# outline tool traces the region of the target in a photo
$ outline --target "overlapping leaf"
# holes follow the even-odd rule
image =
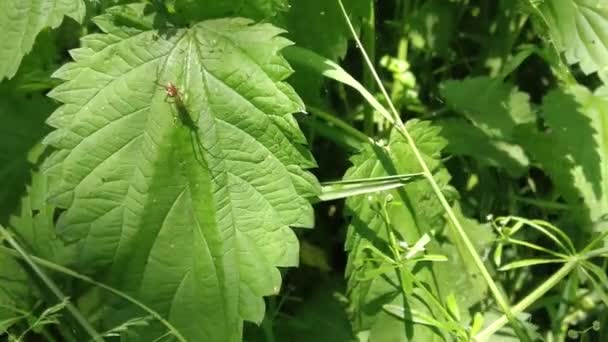
[[[288,0],[224,0],[220,1],[212,0],[177,0],[175,6],[177,14],[184,18],[191,20],[198,20],[231,16],[242,16],[258,20],[271,18],[279,13],[288,9]]]
[[[297,46],[305,48],[333,61],[337,61],[345,56],[349,42],[352,37],[337,1],[313,0],[292,0],[288,11],[276,21],[278,25],[285,28],[288,32],[288,37],[295,42]],[[322,77],[315,73],[311,73],[304,68],[300,69],[295,65],[296,73],[290,81],[296,88],[301,96],[309,103],[318,103],[321,90]],[[371,0],[343,0],[344,5],[354,25],[358,28],[363,20],[368,20],[371,13]]]
[[[541,133],[534,127],[523,127],[518,133],[518,139],[552,179],[557,188],[584,221],[595,222],[603,218],[608,212],[608,87],[602,87],[593,93],[581,86],[572,86],[565,89],[556,90],[548,94],[543,101],[542,113],[549,130]]]
[[[315,165],[292,113],[303,110],[303,105],[292,89],[282,82],[292,71],[278,52],[290,43],[279,36],[280,30],[268,24],[254,25],[247,19],[226,19],[205,21],[186,29],[147,31],[117,27],[108,15],[96,20],[105,33],[83,37],[82,48],[71,52],[76,61],[64,67],[55,75],[68,81],[50,95],[64,103],[48,120],[56,129],[45,141],[58,149],[45,166],[52,181],[50,200],[67,210],[57,222],[58,230],[65,239],[78,241],[77,263],[87,272],[109,271],[108,283],[133,295],[167,318],[190,341],[235,341],[240,339],[242,320],[261,321],[264,309],[263,296],[278,292],[281,279],[276,266],[295,266],[298,261],[298,242],[290,227],[311,227],[313,222],[312,208],[305,197],[316,195],[318,183],[305,169]],[[120,322],[139,313],[127,307],[110,317]],[[146,328],[141,340],[152,340],[164,333],[160,327]],[[175,84],[180,95],[168,98],[160,84]]]
[[[32,162],[28,156],[33,146],[41,140],[48,131],[44,124],[44,121],[53,108],[49,100],[37,95],[28,99],[23,96],[4,93],[0,97],[0,178],[3,184],[0,190],[0,223],[6,224],[9,215],[16,207],[20,198],[25,192],[25,186],[28,181]]]
[[[571,64],[579,63],[582,70],[587,74],[599,71],[608,73],[608,7],[603,1],[593,0],[554,0],[550,1],[543,1],[538,5],[544,21],[548,26],[551,37],[559,49],[565,52],[566,61]]]
[[[0,1],[0,31],[3,35],[0,45],[0,79],[14,76],[24,55],[30,51],[39,32],[43,29],[48,27],[53,28],[58,27],[66,15],[80,22],[83,18],[85,13],[85,7],[82,0],[25,0],[21,1]]]
[[[528,165],[528,160],[521,147],[513,143],[513,131],[516,126],[530,122],[534,119],[527,94],[519,91],[511,85],[503,83],[500,79],[495,79],[484,77],[466,79],[462,81],[448,81],[444,83],[441,92],[447,104],[468,119],[470,123],[460,119],[441,120],[442,134],[448,141],[447,151],[452,153],[472,156],[490,165],[503,167],[513,175],[520,175]]]
[[[450,234],[443,217],[443,211],[429,184],[423,180],[405,185],[403,189],[379,193],[373,196],[357,196],[348,199],[346,205],[350,221],[346,247],[350,251],[347,269],[348,295],[351,302],[353,327],[357,333],[365,332],[368,340],[401,340],[412,339],[429,341],[442,339],[434,330],[426,326],[408,321],[404,322],[383,310],[383,305],[390,304],[427,313],[432,316],[437,313],[422,300],[423,295],[416,291],[404,298],[396,273],[391,271],[370,278],[369,274],[382,267],[380,263],[367,261],[374,256],[370,251],[370,246],[387,253],[388,236],[387,231],[391,228],[400,240],[412,245],[425,233],[434,234],[433,240],[427,247],[428,252],[442,254],[448,257],[448,263],[420,264],[412,271],[420,282],[427,285],[436,296],[442,300],[451,293],[456,297],[463,312],[485,296],[485,284],[476,280],[477,270],[462,258],[457,240]],[[386,149],[367,149],[352,159],[354,165],[347,173],[344,179],[352,179],[385,176],[400,173],[409,173],[421,171],[410,147],[398,136],[393,136]],[[438,134],[438,128],[431,126],[426,122],[410,121],[406,126],[418,145],[430,167],[437,170],[435,177],[440,185],[447,190],[449,175],[440,163],[439,154],[446,143]],[[466,227],[475,232],[477,247],[481,250],[491,237],[488,229],[479,227],[467,220]],[[381,206],[385,206],[388,218],[382,217]]]
[[[74,246],[66,246],[56,235],[53,222],[57,209],[46,201],[46,193],[48,185],[45,177],[37,171],[32,171],[31,184],[27,186],[27,193],[21,199],[20,212],[12,216],[7,228],[26,252],[59,265],[70,266],[74,256]],[[15,256],[2,251],[0,255],[0,304],[0,333],[14,323],[29,320],[40,312],[35,311],[35,304],[43,297],[36,286],[37,282],[31,278],[31,273],[27,271]],[[54,303],[55,297],[51,297],[51,302],[42,305],[49,306]]]

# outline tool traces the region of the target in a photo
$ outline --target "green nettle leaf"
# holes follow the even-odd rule
[[[287,10],[289,5],[287,0],[221,0],[223,1],[211,0],[204,1],[198,0],[177,0],[175,4],[176,12],[181,16],[187,19],[194,20],[198,20],[231,16],[242,16],[254,19],[264,19],[271,18],[279,13]]]
[[[85,6],[82,0],[25,0],[21,1],[0,1],[0,31],[3,35],[0,45],[0,80],[6,77],[10,78],[15,75],[22,59],[31,49],[39,32],[47,27],[54,28],[58,27],[62,21],[64,16],[68,16],[79,22],[84,18]]]
[[[289,38],[296,42],[298,46],[312,50],[318,54],[335,61],[341,58],[346,54],[348,42],[352,37],[337,1],[313,0],[291,0],[290,9],[285,15],[284,22]],[[344,5],[354,23],[358,27],[361,21],[369,16],[371,7],[370,0],[343,0]]]
[[[38,95],[28,99],[14,94],[1,93],[0,98],[0,177],[3,185],[0,189],[0,223],[6,223],[9,216],[15,209],[21,196],[25,191],[26,184],[29,180],[30,170],[33,166],[30,151],[36,144],[40,142],[49,129],[44,124],[47,114],[54,108],[49,100]]]
[[[298,262],[298,240],[290,227],[312,227],[314,211],[306,198],[318,195],[320,185],[306,169],[316,166],[292,113],[304,110],[303,104],[293,90],[283,80],[293,72],[278,52],[291,42],[279,36],[281,30],[269,24],[255,24],[243,18],[211,20],[193,25],[189,28],[159,31],[141,31],[113,26],[111,18],[103,17],[95,20],[107,34],[95,34],[84,37],[81,48],[72,51],[75,61],[62,67],[55,76],[68,81],[52,91],[50,96],[64,103],[47,122],[57,129],[47,136],[46,142],[57,149],[45,166],[50,179],[50,201],[66,210],[57,221],[57,229],[64,239],[77,242],[77,261],[82,272],[98,274],[107,270],[107,282],[139,299],[167,318],[190,341],[235,341],[241,339],[242,320],[260,322],[264,314],[263,296],[277,293],[282,281],[277,267],[295,266]],[[107,318],[111,327],[143,313],[128,307]],[[164,333],[159,324],[141,331],[141,341],[150,341]]]
[[[579,63],[582,70],[587,74],[599,71],[604,73],[608,71],[608,6],[600,0],[553,0],[551,1],[543,1],[538,5],[543,21],[547,24],[550,31],[550,35],[558,49],[565,52],[566,61],[571,64]]]
[[[447,256],[448,262],[422,263],[413,268],[406,266],[421,283],[425,284],[441,301],[451,294],[456,297],[461,313],[467,313],[469,308],[485,297],[485,283],[479,281],[476,268],[460,256],[461,247],[457,239],[453,238],[444,220],[442,207],[427,182],[422,180],[405,185],[402,189],[381,192],[373,196],[355,196],[346,200],[346,209],[350,219],[346,244],[349,255],[347,268],[348,294],[351,305],[351,320],[356,333],[364,332],[370,341],[399,340],[442,340],[439,332],[423,324],[414,324],[411,319],[404,321],[385,310],[386,306],[404,308],[408,312],[421,312],[431,317],[438,314],[418,288],[414,288],[412,293],[404,296],[396,271],[378,257],[379,252],[390,255],[388,230],[392,231],[398,240],[404,241],[411,247],[425,234],[433,235],[432,241],[424,247],[428,253]],[[386,148],[367,148],[351,159],[354,165],[345,176],[345,180],[418,172],[420,168],[411,149],[400,136],[393,135]],[[436,170],[435,178],[442,188],[448,189],[449,174],[440,164],[440,152],[447,142],[439,136],[439,129],[421,121],[410,121],[405,125],[416,142],[430,168]],[[478,250],[482,250],[492,238],[490,228],[478,226],[474,221],[462,220],[470,234],[474,234]],[[377,270],[385,270],[381,275]]]
[[[279,17],[276,21],[278,25],[286,29],[288,38],[294,41],[298,47],[305,48],[333,61],[337,61],[345,56],[349,41],[352,37],[337,1],[315,0],[291,0],[290,9],[283,17]],[[318,103],[323,77],[316,73],[312,73],[305,69],[301,69],[294,65],[297,71],[290,81],[296,88],[301,96],[309,103]],[[344,5],[357,29],[362,21],[371,16],[371,0],[343,0]]]
[[[521,147],[515,144],[512,136],[515,126],[528,123],[535,119],[529,103],[529,98],[527,94],[519,91],[512,85],[504,83],[499,79],[495,79],[484,77],[466,79],[462,81],[448,81],[442,84],[441,93],[448,105],[453,109],[464,116],[470,123],[460,119],[439,120],[438,124],[442,127],[442,134],[448,141],[447,151],[456,154],[471,156],[492,166],[503,167],[511,174],[515,176],[521,175],[525,170],[529,162]]]
[[[460,81],[452,80],[444,82],[441,89],[441,94],[449,106],[460,113],[468,119],[477,127],[490,136],[496,138],[508,139],[511,135],[515,126],[534,121],[534,116],[529,103],[529,96],[525,93],[519,91],[515,86],[502,82],[502,80],[485,77],[475,77]]]
[[[529,162],[527,157],[520,146],[500,140],[490,138],[480,129],[459,118],[440,119],[437,124],[441,129],[441,134],[449,143],[445,150],[450,153],[458,155],[468,155],[488,165],[505,168],[505,170],[514,176],[521,175],[524,171]]]
[[[543,99],[542,114],[549,129],[545,132],[539,132],[533,127],[521,127],[518,140],[549,175],[566,200],[575,208],[575,212],[586,211],[580,216],[585,220],[593,222],[601,220],[608,212],[608,87],[599,88],[593,93],[581,86],[576,85],[563,89],[554,90]]]

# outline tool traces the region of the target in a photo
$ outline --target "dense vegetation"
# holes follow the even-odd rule
[[[603,0],[171,0],[4,0],[0,1],[0,329],[0,341],[212,341],[523,341],[608,340],[608,6]]]

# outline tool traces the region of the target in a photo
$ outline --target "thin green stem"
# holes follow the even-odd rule
[[[520,196],[514,194],[514,199],[519,202],[539,207],[540,208],[544,208],[554,210],[569,210],[570,206],[563,204],[551,201],[544,200],[538,199],[533,199]]]
[[[86,276],[80,274],[72,270],[40,258],[33,256],[28,256],[32,263],[63,274],[67,275],[85,282],[99,287],[109,292],[134,304],[148,313],[160,322],[176,337],[178,341],[183,342],[187,341],[176,328],[175,328],[158,313],[136,299],[120,291]],[[0,251],[17,258],[25,259],[25,257],[13,249],[2,246],[0,246]]]
[[[592,248],[599,244],[604,242],[605,238],[608,237],[608,231],[606,231],[600,234],[595,238],[586,246],[585,246],[581,252],[582,253],[584,253],[588,251]]]
[[[524,311],[535,302],[541,298],[564,278],[579,264],[579,257],[571,257],[561,268],[523,299],[512,307],[512,314],[516,315]],[[476,335],[475,336],[475,340],[480,341],[486,340],[509,322],[508,318],[504,315],[503,315]]]
[[[527,242],[527,241],[516,239],[510,237],[505,240],[505,242],[523,246],[549,254],[561,259],[565,259],[569,256],[567,255],[562,253],[558,253],[551,250],[535,244]]]
[[[0,233],[4,238],[4,239],[20,256],[56,297],[60,301],[66,301],[66,308],[82,328],[89,334],[94,341],[100,342],[104,340],[87,320],[62,292],[52,279],[45,274],[32,259],[29,254],[25,252],[22,248],[12,236],[4,227],[0,225]]]
[[[507,316],[521,339],[528,340],[524,332],[520,329],[517,321],[511,312],[510,306],[507,300],[500,290],[481,259],[477,253],[475,248],[442,192],[438,184],[435,180],[428,166],[424,160],[414,140],[408,132],[390,98],[378,75],[375,71],[371,62],[363,49],[360,49],[365,60],[390,108],[396,129],[402,134],[410,146],[414,154],[433,190],[444,209],[456,232],[464,244],[474,263],[479,270],[487,284],[497,303],[502,310]],[[362,45],[351,22],[341,0],[337,0],[350,29],[353,37],[358,45]]]
[[[362,31],[362,38],[365,43],[365,47],[372,60],[375,60],[375,39],[376,35],[375,20],[375,10],[374,1],[369,1],[370,11],[370,16],[363,23],[361,33]],[[372,135],[374,127],[374,111],[372,106],[368,104],[364,109],[364,132],[369,135]],[[371,91],[373,90],[374,84],[373,78],[368,68],[364,68],[363,73],[363,83],[365,87]]]
[[[583,258],[588,259],[606,255],[608,255],[608,247],[604,247],[604,248],[595,249],[585,253],[582,256]]]

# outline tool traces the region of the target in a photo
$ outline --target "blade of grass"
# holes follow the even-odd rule
[[[389,106],[392,114],[391,120],[397,129],[403,136],[411,147],[414,154],[432,188],[443,207],[458,235],[463,242],[477,268],[478,268],[500,308],[505,313],[517,334],[519,338],[525,341],[530,339],[521,328],[516,319],[511,312],[510,305],[478,255],[473,244],[467,235],[437,183],[434,178],[428,166],[424,160],[415,142],[407,130],[391,100],[388,94],[364,49],[361,48],[361,43],[351,22],[341,0],[337,0],[346,21],[359,49],[362,53],[363,57],[379,87]],[[377,102],[374,97],[374,102]]]
[[[65,296],[53,280],[44,273],[32,259],[34,258],[27,254],[12,236],[4,227],[0,225],[0,233],[4,239],[20,256],[33,271],[56,297],[60,302],[64,302],[66,303],[65,307],[86,332],[89,334],[94,341],[100,342],[104,341],[100,334],[95,330],[82,314],[69,300],[67,296]]]
[[[413,174],[408,174],[393,176],[344,181],[328,182],[322,184],[321,193],[315,200],[322,202],[345,198],[358,195],[380,192],[398,188],[406,184],[422,177],[422,173],[415,173]]]
[[[176,328],[158,313],[136,299],[114,288],[99,282],[93,279],[72,270],[43,259],[33,256],[27,256],[33,264],[38,265],[56,272],[61,273],[99,287],[123,299],[136,305],[148,313],[164,325],[176,338],[179,342],[187,342],[187,341]],[[0,251],[17,258],[24,259],[24,256],[15,250],[4,246],[0,246]]]
[[[390,114],[367,89],[356,80],[336,63],[319,55],[314,52],[307,49],[295,46],[292,46],[284,50],[283,55],[292,63],[308,66],[310,68],[326,77],[347,85],[351,87],[361,94],[368,103],[388,121],[394,124],[393,118]]]

